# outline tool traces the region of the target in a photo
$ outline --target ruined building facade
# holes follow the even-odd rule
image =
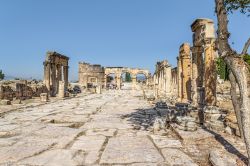
[[[78,71],[79,79],[79,84],[80,84],[85,87],[89,87],[93,86],[102,85],[104,80],[104,67],[103,67],[100,65],[92,65],[88,63],[82,62],[80,62],[79,65],[79,73]]]
[[[47,52],[46,59],[43,64],[44,64],[44,83],[46,86],[49,92],[50,96],[55,96],[59,93],[59,89],[64,89],[64,91],[67,89],[68,85],[68,76],[69,68],[68,64],[69,58],[56,52]]]
[[[121,89],[122,83],[122,74],[125,73],[129,73],[131,77],[132,85],[134,88],[137,81],[135,77],[139,74],[144,74],[148,84],[149,76],[150,78],[150,73],[148,70],[136,68],[118,67],[103,67],[100,65],[92,65],[88,63],[83,62],[79,62],[79,84],[82,86],[87,87],[85,88],[96,86],[100,86],[105,89],[110,81],[109,79],[111,75],[114,75],[114,80],[113,80],[115,84],[117,89]]]

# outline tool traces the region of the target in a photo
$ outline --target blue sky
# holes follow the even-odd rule
[[[147,68],[153,72],[156,62],[160,60],[167,59],[174,66],[176,66],[176,57],[178,53],[179,46],[184,42],[192,42],[192,35],[190,26],[196,18],[210,18],[216,20],[214,12],[214,0],[110,0],[8,0],[0,0],[0,67],[6,75],[25,77],[43,78],[43,63],[47,50],[54,50],[70,57],[70,80],[77,80],[78,63],[80,60],[105,66],[122,66]],[[250,35],[250,18],[238,13],[230,15],[229,27],[231,34],[231,41],[235,50],[241,50],[245,42]]]

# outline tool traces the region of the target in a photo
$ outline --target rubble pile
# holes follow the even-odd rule
[[[7,100],[6,102],[0,102],[5,105],[4,103],[8,103],[9,104],[11,102],[7,102],[8,101],[19,100],[23,100],[30,99],[33,97],[40,97],[40,94],[44,93],[48,93],[48,91],[45,85],[44,86],[42,82],[39,82],[35,80],[30,81],[24,80],[14,80],[10,81],[1,81],[0,86],[0,100]]]

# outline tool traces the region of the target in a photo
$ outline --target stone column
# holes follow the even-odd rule
[[[182,70],[181,61],[180,57],[177,57],[177,85],[178,97],[178,101],[181,101],[182,99]]]
[[[136,75],[132,75],[132,89],[135,90],[136,88]]]
[[[50,63],[49,63],[45,61],[44,64],[44,83],[46,86],[49,92],[50,92],[50,76],[51,72],[50,74],[51,70],[50,71],[51,67]]]
[[[55,64],[51,64],[51,96],[56,96],[57,92],[57,88],[56,75],[56,68]]]
[[[64,80],[66,91],[68,88],[68,74],[69,66],[63,66],[63,70]]]
[[[104,89],[108,88],[107,87],[107,75],[105,73],[104,78]]]
[[[216,67],[215,56],[214,43],[214,39],[210,40],[207,40],[205,46],[205,71],[204,76],[205,96],[205,101],[206,105],[211,106],[216,106],[216,88],[217,78]]]
[[[60,98],[64,98],[65,96],[65,82],[63,81],[59,81],[59,86],[58,97]]]
[[[165,71],[166,83],[166,93],[171,93],[171,68],[172,67],[168,66]]]
[[[195,47],[192,47],[192,77],[191,81],[192,87],[191,86],[192,92],[192,103],[194,106],[198,106],[198,86],[201,86],[199,82],[202,76],[198,76],[203,73],[201,72],[203,71],[198,71],[200,70],[200,66],[199,66],[202,60],[201,58],[203,58],[202,56],[203,50],[202,52],[202,47],[198,46],[193,46]]]
[[[57,77],[58,81],[62,81],[62,66],[61,65],[57,65]]]
[[[59,81],[62,81],[62,68],[60,64],[59,64],[57,65],[56,66],[56,72],[57,70],[56,75],[57,89],[57,93],[59,89]]]
[[[116,76],[117,89],[119,89],[120,91],[121,87],[121,74],[118,73]]]
[[[181,92],[182,90],[181,98],[182,102],[188,102],[190,99],[190,95],[191,91],[190,87],[192,86],[190,85],[191,79],[191,66],[190,51],[190,47],[188,43],[184,43],[180,48],[180,52],[181,70],[182,71],[181,78],[181,87],[182,85]]]

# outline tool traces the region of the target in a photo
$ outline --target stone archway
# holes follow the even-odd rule
[[[132,88],[134,89],[136,85],[136,75],[139,73],[143,73],[147,79],[148,80],[149,76],[150,75],[148,70],[136,68],[119,67],[106,67],[105,70],[105,76],[104,81],[106,86],[107,84],[107,74],[112,73],[114,73],[116,75],[116,79],[117,89],[121,89],[122,77],[122,73],[130,73],[131,78],[132,82]],[[148,83],[148,82],[147,80],[147,85]]]

